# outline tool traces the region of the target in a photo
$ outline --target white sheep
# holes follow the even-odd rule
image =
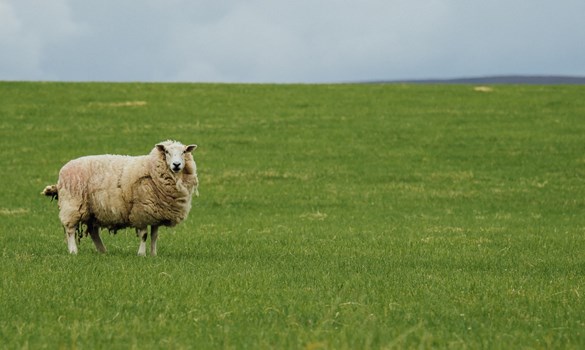
[[[198,181],[196,164],[191,153],[198,146],[194,145],[187,146],[175,141],[165,141],[156,145],[148,155],[140,156],[102,155],[81,157],[70,161],[61,168],[57,185],[47,186],[41,194],[58,198],[60,220],[65,230],[69,250],[70,254],[77,254],[76,235],[84,224],[98,251],[103,253],[107,251],[98,235],[101,227],[116,230],[128,227],[135,228],[137,234],[141,239],[138,255],[146,256],[147,227],[151,225],[151,255],[156,256],[156,244],[159,226],[173,226],[186,219],[190,210],[193,192],[198,195]]]

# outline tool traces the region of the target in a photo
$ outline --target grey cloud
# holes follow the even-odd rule
[[[153,0],[99,1],[46,0],[0,0],[0,52],[10,54],[0,54],[0,79],[33,80],[174,81],[267,82],[324,82],[453,77],[494,74],[552,74],[585,75],[585,23],[581,18],[585,10],[585,2],[578,0],[562,0],[554,2],[542,0],[471,2],[448,0],[409,1],[405,0],[323,1],[228,0],[224,1]]]

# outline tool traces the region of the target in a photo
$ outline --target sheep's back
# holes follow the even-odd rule
[[[140,165],[142,157],[109,155],[82,157],[68,162],[61,170],[59,178],[59,193],[64,192],[66,198],[70,201],[79,202],[80,207],[84,210],[83,216],[86,220],[91,217],[96,220],[99,225],[104,227],[128,225],[129,206],[125,199],[125,183],[133,181],[128,178],[128,172]]]

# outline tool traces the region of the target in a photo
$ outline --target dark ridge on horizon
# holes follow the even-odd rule
[[[465,78],[443,79],[423,79],[403,80],[373,81],[370,83],[377,83],[398,84],[402,83],[415,84],[516,84],[539,85],[585,85],[585,77],[567,76],[533,76],[511,75],[505,75],[503,76],[496,76],[474,77]]]

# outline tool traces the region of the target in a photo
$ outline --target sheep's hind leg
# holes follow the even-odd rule
[[[150,252],[151,256],[156,256],[157,254],[157,246],[158,230],[159,226],[153,225],[151,225],[151,250]]]
[[[148,233],[147,228],[138,228],[136,229],[137,235],[140,239],[140,244],[138,252],[138,256],[146,256],[146,242]]]
[[[102,253],[106,253],[106,249],[101,240],[99,233],[99,226],[91,224],[88,224],[88,231],[91,237],[98,252]]]
[[[69,252],[71,254],[77,254],[78,252],[76,241],[76,230],[77,226],[75,225],[66,225],[68,226],[64,226]]]

